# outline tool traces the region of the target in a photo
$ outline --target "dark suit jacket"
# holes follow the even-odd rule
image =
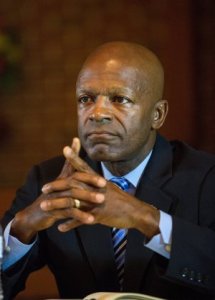
[[[215,247],[215,157],[195,150],[177,141],[170,143],[160,136],[158,136],[153,153],[136,191],[136,197],[151,204],[173,216],[173,224],[171,258],[169,260],[144,247],[144,235],[134,229],[129,230],[125,267],[124,291],[145,293],[170,299],[215,299]],[[59,233],[56,225],[39,233],[38,241],[28,254],[3,274],[5,295],[5,299],[11,299],[19,291],[24,288],[25,280],[30,272],[47,264],[55,276],[61,297],[66,298],[81,298],[94,291],[118,291],[119,289],[114,261],[110,228],[102,225],[83,226],[66,233]],[[28,205],[37,198],[41,190],[41,186],[57,177],[64,163],[64,157],[58,157],[34,167],[29,174],[25,185],[18,190],[16,198],[3,220],[3,225],[7,224],[17,211]],[[82,156],[97,172],[101,173],[100,165],[90,160],[83,151]]]

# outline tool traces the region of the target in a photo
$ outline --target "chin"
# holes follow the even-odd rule
[[[99,149],[99,147],[96,149],[86,149],[87,152],[89,157],[93,160],[98,161],[114,161],[118,159],[118,157],[114,151],[112,151],[109,147],[108,149],[104,149],[103,147]]]
[[[89,152],[88,155],[92,160],[99,161],[108,161],[113,160],[112,156],[108,153],[100,152]]]

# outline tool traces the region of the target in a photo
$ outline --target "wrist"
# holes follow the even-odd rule
[[[11,235],[16,238],[21,242],[25,244],[30,244],[36,235],[37,233],[35,230],[31,229],[30,225],[28,221],[28,216],[26,220],[26,218],[23,212],[21,211],[16,214],[11,224],[10,235]]]
[[[137,229],[143,233],[148,239],[150,239],[154,236],[160,233],[159,223],[160,221],[160,211],[152,205],[144,204],[144,206],[138,211],[139,218],[137,218],[138,222]]]

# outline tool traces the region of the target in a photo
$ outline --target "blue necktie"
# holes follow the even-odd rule
[[[114,254],[117,270],[118,280],[119,278],[120,289],[122,290],[124,275],[124,268],[125,256],[127,240],[127,229],[123,229],[113,228],[112,230],[112,234],[113,244]],[[131,193],[135,190],[134,189],[133,185],[126,179],[122,177],[114,177],[109,180],[118,186],[123,190],[127,192]]]

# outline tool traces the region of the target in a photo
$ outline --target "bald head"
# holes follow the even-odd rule
[[[115,164],[120,175],[125,166],[124,173],[130,171],[140,163],[152,149],[155,142],[156,132],[162,125],[165,119],[168,109],[167,101],[162,99],[164,77],[162,65],[156,56],[151,51],[144,47],[133,43],[117,42],[111,42],[103,45],[96,49],[86,60],[79,74],[77,82],[76,94],[78,102],[78,125],[79,135],[81,142],[91,159],[108,162],[111,169]],[[122,168],[121,161],[124,167]]]
[[[160,61],[156,55],[151,51],[145,47],[135,43],[121,42],[110,42],[102,45],[90,54],[83,65],[78,77],[78,81],[85,74],[90,75],[90,70],[100,67],[101,72],[110,72],[110,70],[113,72],[120,67],[129,69],[129,70],[133,69],[133,74],[137,82],[137,88],[141,90],[145,93],[150,93],[155,102],[156,101],[162,98],[163,94],[164,80],[164,73],[162,65]]]

